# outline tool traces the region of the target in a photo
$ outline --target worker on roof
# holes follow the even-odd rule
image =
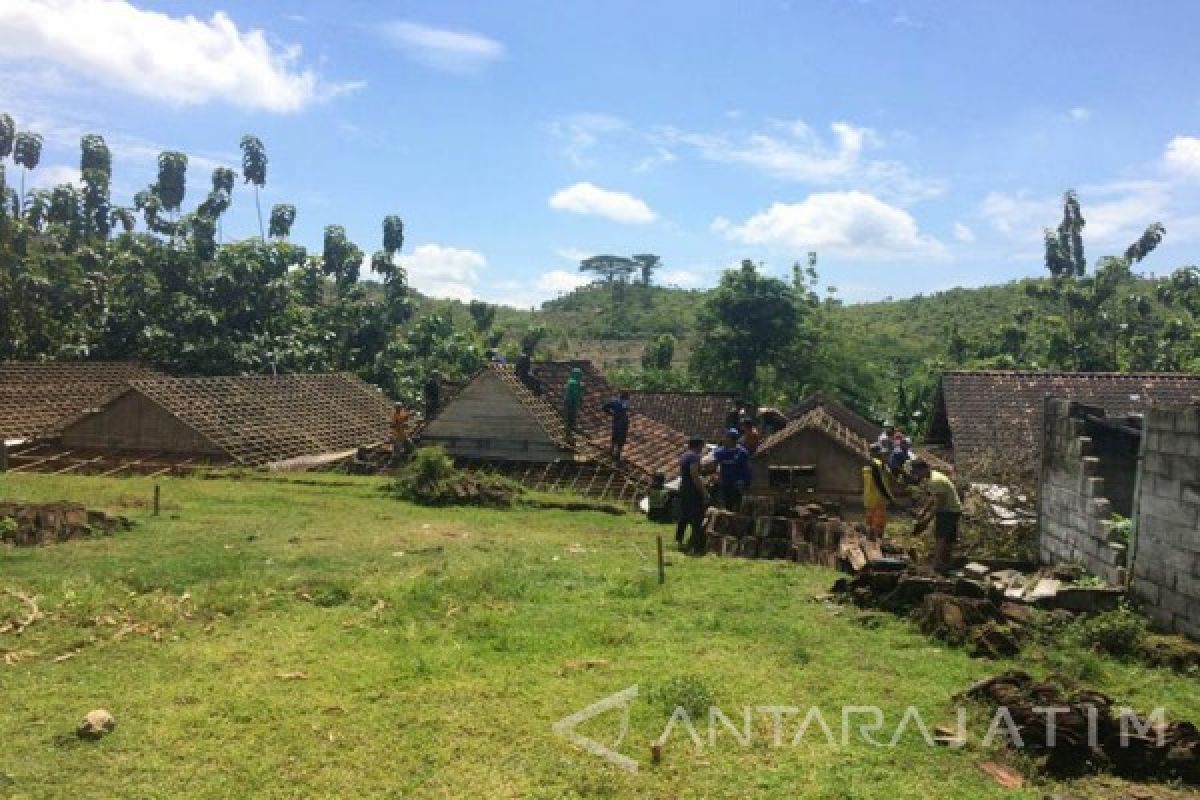
[[[617,397],[608,401],[602,406],[602,410],[612,417],[611,444],[611,454],[615,463],[620,464],[622,453],[628,434],[630,422],[630,392],[622,389]]]
[[[527,350],[523,350],[520,354],[516,362],[515,369],[515,374],[522,384],[536,396],[541,396],[543,392],[541,382],[536,375],[533,370],[531,353]]]
[[[933,558],[933,568],[940,572],[947,572],[952,565],[954,547],[958,538],[960,521],[962,514],[962,504],[956,487],[949,477],[940,471],[932,469],[924,459],[916,458],[911,461],[909,468],[916,485],[928,495],[928,499],[918,514],[918,520],[913,532],[922,533],[932,520],[934,524],[935,548]]]
[[[726,509],[735,513],[740,511],[743,493],[751,484],[751,463],[750,452],[738,440],[738,430],[731,427],[725,434],[722,445],[713,452],[713,458],[717,465],[722,503]]]
[[[864,487],[863,497],[865,513],[865,523],[869,533],[875,538],[883,538],[888,521],[887,508],[895,503],[895,489],[891,475],[883,461],[884,452],[882,446],[877,442],[869,446],[869,464],[862,468]]]
[[[584,394],[584,388],[582,382],[582,368],[576,367],[571,370],[564,392],[564,409],[567,429],[569,434],[573,435],[577,427],[579,413],[582,407]]]

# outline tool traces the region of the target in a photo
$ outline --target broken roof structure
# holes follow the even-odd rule
[[[543,386],[545,397],[558,414],[563,414],[565,407],[565,386],[572,369],[581,368],[584,397],[578,423],[580,433],[596,448],[603,450],[609,447],[612,418],[602,410],[603,404],[616,397],[616,391],[590,361],[556,361],[535,363],[534,369]],[[627,441],[622,453],[622,461],[647,476],[661,470],[669,475],[677,470],[677,460],[687,445],[688,433],[672,428],[643,413],[635,405],[630,414],[630,426]]]
[[[1200,401],[1200,375],[1173,373],[1090,373],[995,371],[951,371],[943,374],[936,395],[926,441],[935,445],[961,469],[996,472],[1001,462],[1007,471],[1029,472],[1036,469],[1040,455],[1043,410],[1046,397],[1055,397],[1105,409],[1108,418],[1142,414],[1153,406],[1179,407]]]
[[[130,380],[155,377],[158,373],[131,362],[58,362],[50,363],[28,362],[2,362],[0,366],[0,440],[7,441],[27,439],[39,434],[51,433],[65,420],[97,405],[115,390],[127,384]]]
[[[96,409],[87,410],[62,426],[61,444],[70,449],[187,454],[249,466],[277,464],[293,460],[346,454],[359,447],[386,441],[390,434],[391,407],[379,391],[348,373],[271,376],[136,379],[114,392]]]
[[[692,435],[703,436],[717,442],[725,427],[726,417],[736,399],[734,394],[673,391],[630,391],[632,406],[637,411],[677,431]]]
[[[616,394],[603,376],[589,361],[543,362],[533,365],[543,393],[536,394],[520,381],[511,365],[489,364],[475,374],[423,429],[422,440],[442,445],[451,455],[465,459],[504,462],[548,463],[560,460],[606,460],[610,439],[611,419],[601,406]],[[630,428],[620,467],[647,476],[659,470],[671,474],[688,437],[635,409],[630,414]],[[565,423],[564,390],[570,370],[577,367],[583,372],[584,400],[575,436],[568,435]]]

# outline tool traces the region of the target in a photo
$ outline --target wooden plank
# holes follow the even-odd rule
[[[50,474],[64,474],[75,470],[83,466],[103,460],[104,456],[100,455],[90,459],[79,460],[64,468],[55,471]]]
[[[27,470],[40,464],[61,459],[71,454],[73,451],[68,450],[60,453],[56,453],[48,456],[36,459],[34,461],[19,465],[14,467],[10,467],[9,471],[14,473]]]

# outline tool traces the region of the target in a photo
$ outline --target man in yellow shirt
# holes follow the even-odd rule
[[[934,569],[943,572],[949,569],[952,564],[954,546],[958,537],[959,522],[962,515],[962,507],[958,492],[950,478],[942,472],[932,469],[926,461],[917,457],[910,464],[910,472],[918,487],[930,496],[919,512],[915,531],[919,533],[924,531],[932,520],[934,524],[935,546],[933,560]]]
[[[882,447],[876,442],[870,445],[870,464],[862,468],[864,487],[863,495],[866,527],[873,537],[882,538],[885,532],[888,519],[887,512],[889,505],[894,504],[895,500],[890,480],[882,460]]]

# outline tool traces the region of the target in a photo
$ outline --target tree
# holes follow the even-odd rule
[[[399,215],[389,215],[383,219],[383,245],[384,251],[390,259],[403,248],[404,238],[404,223]]]
[[[269,232],[271,237],[281,239],[288,239],[296,217],[296,209],[294,205],[286,204],[277,204],[272,207],[269,223]]]
[[[36,169],[40,162],[43,140],[41,134],[26,132],[20,132],[15,135],[13,151],[14,162],[23,167],[18,205],[18,213],[23,209],[25,192],[25,177],[28,171]]]
[[[345,230],[341,225],[327,225],[324,230],[322,258],[324,273],[334,278],[337,289],[343,290],[354,284],[357,280],[359,270],[363,260],[363,253],[358,247],[348,240]]]
[[[1027,295],[1043,306],[1042,324],[1047,330],[1047,355],[1052,366],[1075,371],[1117,371],[1132,359],[1142,363],[1146,358],[1146,316],[1152,310],[1148,304],[1128,294],[1133,281],[1132,266],[1147,257],[1163,239],[1166,232],[1161,223],[1153,223],[1119,256],[1107,256],[1100,258],[1093,273],[1089,275],[1083,249],[1082,231],[1086,223],[1082,215],[1077,194],[1069,189],[1063,197],[1063,218],[1056,230],[1045,231],[1045,265],[1051,276],[1049,284],[1031,283],[1026,286]]]
[[[263,143],[258,137],[251,135],[244,135],[239,142],[243,155],[243,173],[244,181],[252,184],[255,188],[255,195],[256,209],[260,230],[260,238],[265,239],[260,201],[260,189],[265,186],[268,160]]]
[[[12,117],[6,113],[0,113],[0,160],[7,158],[13,150],[15,135],[15,126]]]
[[[158,173],[155,191],[163,209],[172,212],[178,212],[182,205],[186,191],[186,173],[188,162],[188,158],[186,154],[176,151],[166,151],[159,154],[158,159]]]
[[[468,307],[469,313],[474,323],[476,331],[481,334],[485,334],[490,330],[494,323],[496,315],[497,307],[483,301],[477,300],[471,300]]]
[[[90,233],[101,238],[107,238],[111,228],[111,154],[103,138],[94,134],[89,134],[82,137],[80,171],[84,186],[83,209],[87,227]]]
[[[641,282],[643,286],[647,287],[651,285],[653,275],[661,266],[661,258],[653,254],[642,254],[632,256],[633,260],[636,264],[641,276]]]
[[[676,343],[675,337],[669,334],[661,334],[645,347],[642,354],[641,361],[643,369],[650,370],[669,370],[672,365]]]
[[[603,277],[610,288],[611,317],[610,322],[612,328],[617,329],[622,325],[625,289],[631,275],[638,269],[638,262],[630,258],[612,255],[598,255],[580,261],[580,271],[594,273]]]
[[[794,291],[785,282],[760,274],[753,261],[744,260],[740,268],[724,271],[718,286],[708,295],[698,321],[697,336],[689,367],[694,377],[704,385],[744,394],[752,394],[756,386],[759,369],[787,350],[797,335],[797,306]]]

